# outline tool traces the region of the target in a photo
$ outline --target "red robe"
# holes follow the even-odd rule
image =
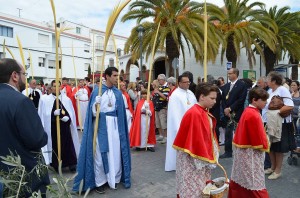
[[[145,101],[145,99],[141,99],[138,103],[135,111],[135,115],[133,121],[130,131],[130,147],[136,147],[141,145],[141,114],[141,110]],[[153,101],[149,101],[149,105],[152,115],[150,118],[150,127],[148,137],[148,144],[154,145],[156,144],[155,129],[155,115],[154,106],[152,102]],[[142,124],[146,124],[147,123],[142,123]]]
[[[214,156],[213,147],[213,137],[216,143],[217,141],[215,130],[216,123],[216,119],[205,109],[198,104],[196,104],[188,110],[183,117],[180,125],[179,130],[173,144],[173,148],[180,150],[188,154],[194,158],[202,160],[211,163],[216,163],[216,156]],[[209,120],[209,116],[211,118],[213,123],[213,127],[212,128]]]
[[[260,114],[259,110],[256,108],[248,106],[244,111],[241,117],[237,128],[234,136],[233,143],[236,147],[241,148],[249,148],[256,149],[262,151],[269,151],[269,143],[267,137]],[[270,198],[266,189],[258,190],[252,190],[245,188],[232,180],[230,180],[228,196],[230,198],[250,197],[248,198]]]
[[[243,148],[250,148],[257,149],[263,151],[269,152],[269,144],[265,130],[262,121],[259,110],[257,108],[251,107],[247,107],[244,111],[241,117],[239,122],[233,139],[233,143],[236,147]]]
[[[125,91],[124,91],[121,93],[125,96],[127,103],[128,107],[133,117],[134,114],[133,107],[134,106],[132,106],[129,94]]]
[[[76,125],[79,126],[78,113],[77,103],[75,97],[75,95],[80,87],[78,86],[76,87],[75,87],[71,94],[71,98],[70,98],[72,102],[72,106],[73,105],[76,117]],[[88,98],[90,98],[91,93],[89,88],[86,86],[83,87],[87,90],[88,94]],[[81,124],[84,125],[84,123]]]

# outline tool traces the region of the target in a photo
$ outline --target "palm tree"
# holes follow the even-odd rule
[[[203,61],[204,37],[204,23],[203,16],[200,14],[203,10],[199,7],[199,3],[188,0],[141,0],[139,1],[134,1],[130,6],[130,10],[123,17],[122,22],[133,19],[137,19],[137,23],[141,23],[145,30],[142,49],[146,55],[146,59],[150,55],[154,42],[154,36],[158,27],[159,22],[161,21],[157,41],[155,44],[155,52],[159,49],[163,50],[165,47],[167,58],[170,66],[174,58],[179,57],[181,51],[185,66],[185,53],[184,48],[187,47],[189,52],[193,49],[197,61]],[[208,27],[208,60],[214,61],[218,52],[219,42],[221,40],[221,34],[217,32],[213,25],[209,24]],[[131,52],[133,60],[137,59],[140,55],[141,51],[139,45],[138,33],[137,31],[138,25],[132,29],[131,34],[125,45],[125,53]]]
[[[255,46],[256,50],[261,54],[263,59],[263,49],[259,46],[259,42],[262,41],[268,46],[271,51],[275,51],[276,37],[272,31],[262,25],[262,24],[267,23],[275,30],[277,28],[275,23],[269,18],[263,15],[263,9],[265,5],[260,2],[254,2],[248,5],[249,0],[224,0],[224,7],[220,8],[212,4],[208,4],[208,12],[211,21],[214,21],[215,26],[223,33],[224,39],[226,43],[222,47],[221,59],[223,62],[223,57],[226,52],[227,61],[232,62],[232,66],[236,67],[237,58],[240,56],[240,52],[241,48],[245,48],[247,54],[250,67],[251,69],[253,67],[253,63],[255,63],[255,55],[254,51],[253,46]]]
[[[286,53],[288,53],[290,57],[290,63],[294,63],[298,64],[300,59],[300,34],[299,36],[300,28],[300,12],[296,12],[292,13],[288,11],[290,8],[286,6],[279,9],[278,10],[276,6],[269,8],[269,11],[265,10],[265,14],[269,17],[275,22],[278,27],[278,31],[274,31],[268,24],[263,24],[272,30],[276,35],[278,41],[276,47],[276,51],[274,52],[267,46],[264,47],[264,54],[266,61],[266,74],[273,70],[273,68],[276,62],[282,60],[285,56]],[[298,67],[293,67],[293,79],[298,79]]]

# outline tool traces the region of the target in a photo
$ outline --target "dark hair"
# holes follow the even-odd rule
[[[224,78],[222,77],[218,77],[218,80],[220,80],[224,81]]]
[[[242,78],[244,79],[240,79],[245,83],[247,89],[252,88],[253,84],[253,81],[251,79],[247,78]]]
[[[84,79],[89,82],[90,82],[90,78],[89,77],[85,77]]]
[[[21,67],[20,66],[16,61],[16,60],[8,58],[3,58],[5,59],[0,59],[0,83],[8,83],[10,79],[11,75],[14,71],[18,73],[21,71]]]
[[[186,71],[181,75],[187,74],[190,82],[192,85],[193,81],[193,75],[190,71]],[[180,82],[179,80],[178,82]]]
[[[115,67],[109,67],[105,70],[104,74],[106,79],[106,75],[111,76],[113,72],[113,71],[118,72],[118,69]]]
[[[178,83],[181,82],[181,81],[183,77],[187,77],[191,83],[191,81],[188,73],[184,72],[183,74],[178,76],[178,81],[177,79]]]
[[[53,87],[53,85],[56,81],[57,80],[52,80],[51,83],[51,87]],[[59,80],[59,85],[61,85],[61,82]]]
[[[139,81],[142,79],[140,77],[136,77],[136,80]]]
[[[292,80],[291,84],[293,82],[297,84],[298,88],[300,85],[299,81],[295,80]]]
[[[290,86],[292,82],[292,80],[287,77],[285,77],[286,84],[288,84]]]
[[[248,100],[249,104],[251,104],[253,99],[256,101],[260,99],[264,101],[266,101],[268,99],[269,95],[267,91],[259,87],[256,87],[252,89],[249,92],[248,96]]]
[[[62,79],[63,82],[64,80],[68,81],[68,78],[64,77]]]
[[[219,88],[215,85],[213,85],[209,83],[201,83],[196,86],[196,90],[195,95],[197,100],[199,100],[200,95],[204,95],[205,96],[209,95],[210,92],[217,92],[217,93],[219,92]]]
[[[123,77],[121,75],[119,78],[120,81],[124,81]]]
[[[282,75],[279,73],[275,71],[273,71],[269,73],[267,77],[270,78],[271,83],[273,81],[275,81],[275,84],[280,86],[281,84],[282,86],[283,79]]]

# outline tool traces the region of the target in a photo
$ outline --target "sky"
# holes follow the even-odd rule
[[[88,27],[99,30],[105,31],[107,21],[110,14],[112,10],[117,4],[121,0],[54,0],[56,11],[57,19],[61,18],[77,23],[82,24]],[[18,17],[20,12],[20,18],[28,19],[39,22],[47,21],[45,22],[53,21],[53,17],[50,2],[49,0],[0,0],[0,12]],[[279,7],[287,6],[291,7],[291,11],[300,11],[300,0],[259,0],[266,4],[267,9],[271,7],[276,5]],[[123,23],[118,20],[114,28],[114,33],[120,35],[128,37],[130,34],[131,30],[137,23],[133,20]],[[219,6],[224,6],[223,0],[207,0],[207,2],[215,4]],[[120,15],[119,19],[128,11],[128,5]],[[195,1],[202,2],[204,1],[196,0]],[[251,3],[255,0],[250,0]]]

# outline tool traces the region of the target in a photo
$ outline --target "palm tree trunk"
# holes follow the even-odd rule
[[[226,51],[226,57],[228,62],[232,62],[232,67],[235,68],[236,68],[237,58],[236,50],[235,49],[233,39],[234,41],[234,34],[231,34],[228,38],[227,46]]]
[[[264,49],[263,53],[264,53],[265,58],[266,74],[267,76],[269,72],[273,71],[275,63],[276,63],[276,55],[270,48],[266,46]]]
[[[290,57],[289,63],[292,64],[297,64],[297,66],[293,66],[292,69],[291,79],[294,80],[298,80],[298,67],[299,61],[295,59],[291,56]]]
[[[179,58],[179,49],[174,40],[174,38],[173,38],[171,33],[169,33],[166,37],[166,53],[168,57],[169,69],[169,76],[174,76],[174,70],[172,66],[172,62],[174,58]]]

